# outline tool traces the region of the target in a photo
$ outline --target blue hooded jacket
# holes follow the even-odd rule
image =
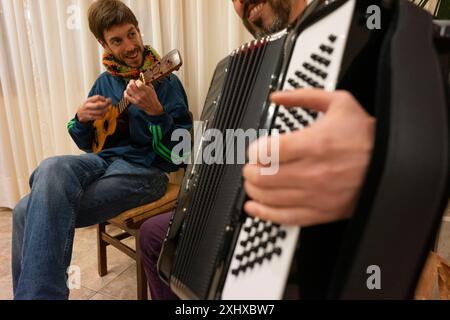
[[[171,142],[171,137],[174,130],[179,129],[185,129],[189,131],[192,129],[192,119],[189,112],[187,97],[180,80],[172,74],[155,85],[155,90],[165,113],[157,116],[150,116],[133,104],[128,107],[128,115],[129,119],[128,134],[121,138],[115,146],[101,151],[98,155],[107,161],[116,158],[121,158],[132,163],[147,167],[153,166],[161,169],[166,172],[172,172],[177,171],[179,167],[172,162],[171,150],[178,142]],[[117,104],[123,97],[127,84],[124,80],[106,72],[99,76],[90,92],[89,97],[99,95],[112,99],[113,105]],[[81,124],[76,117],[67,124],[70,135],[79,148],[88,153],[92,152],[92,146],[94,135],[93,123]]]

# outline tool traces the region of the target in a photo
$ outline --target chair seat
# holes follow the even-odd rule
[[[173,210],[176,206],[176,202],[181,185],[169,183],[167,190],[164,196],[160,199],[156,201],[149,204],[134,208],[130,210],[126,211],[114,218],[108,220],[108,222],[120,228],[126,228],[137,229],[148,219],[154,216]]]

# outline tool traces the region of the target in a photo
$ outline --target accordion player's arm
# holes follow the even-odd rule
[[[244,169],[245,189],[252,200],[246,203],[245,208],[246,212],[253,216],[283,224],[303,226],[309,226],[328,223],[349,218],[352,214],[368,168],[374,143],[375,119],[369,115],[349,92],[327,92],[319,90],[299,90],[289,92],[277,93],[272,96],[273,102],[287,107],[301,105],[314,110],[324,112],[323,118],[308,129],[279,137],[279,171],[273,175],[261,175],[262,165],[247,165]],[[275,145],[270,138],[262,138],[250,147],[248,155],[258,157],[258,143],[266,143]]]

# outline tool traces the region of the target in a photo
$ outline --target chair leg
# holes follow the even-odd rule
[[[98,264],[98,272],[100,277],[106,276],[107,272],[107,242],[102,239],[102,234],[106,232],[106,223],[102,223],[97,225],[97,242]]]
[[[138,300],[148,300],[148,288],[147,279],[144,268],[142,260],[141,255],[139,240],[140,233],[141,232],[137,231],[137,236],[135,237],[136,245],[136,261],[137,283],[137,296]]]

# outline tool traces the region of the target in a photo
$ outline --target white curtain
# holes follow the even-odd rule
[[[66,126],[84,100],[96,77],[103,71],[100,58],[102,50],[89,31],[86,15],[92,0],[0,0],[0,207],[13,208],[20,198],[29,192],[28,178],[39,162],[50,156],[66,154],[80,154],[67,133]],[[229,0],[129,0],[124,2],[137,14],[145,44],[150,44],[163,55],[174,48],[180,49],[185,64],[178,73],[188,94],[191,110],[197,119],[201,112],[210,81],[216,64],[230,52],[251,38],[238,19]]]

